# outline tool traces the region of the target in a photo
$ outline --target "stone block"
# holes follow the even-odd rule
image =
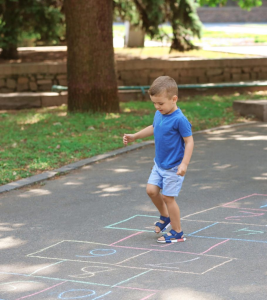
[[[231,80],[231,74],[227,73],[228,74],[223,74],[222,78],[223,77],[222,83],[223,82],[230,82]]]
[[[60,74],[56,75],[56,78],[59,79],[67,79],[67,74]]]
[[[59,85],[63,86],[67,86],[67,79],[60,79],[58,80],[59,84]]]
[[[0,88],[0,92],[3,93],[13,93],[15,91],[15,87],[14,89],[9,89],[5,87],[1,87],[3,88]]]
[[[205,75],[205,71],[207,71],[203,68],[204,69],[180,69],[179,72],[179,76],[182,77],[184,76],[189,77],[193,76],[193,77],[197,76],[201,76]]]
[[[233,109],[243,116],[253,115],[263,122],[267,122],[267,100],[248,100],[246,101],[234,101],[233,105]]]
[[[208,77],[206,76],[201,76],[199,77],[198,78],[198,83],[208,83],[209,81]]]
[[[31,91],[37,91],[38,89],[38,87],[35,81],[31,81],[29,84],[29,87]]]
[[[68,96],[67,92],[62,92],[61,94],[49,92],[50,93],[43,93],[41,96],[41,103],[42,107],[57,106],[59,106],[63,104],[67,104],[68,100]]]
[[[243,81],[249,81],[250,79],[250,74],[240,74],[242,82]]]
[[[4,79],[0,79],[0,87],[4,87],[6,84],[5,85],[5,80]]]
[[[239,74],[243,71],[242,70],[241,68],[231,68],[230,71],[231,73],[235,74]]]
[[[38,79],[37,82],[38,85],[45,85],[50,84],[53,82],[49,79]]]
[[[29,89],[29,88],[28,84],[18,84],[17,87],[17,91],[19,92],[28,91]]]
[[[223,69],[208,69],[206,72],[206,74],[208,77],[211,76],[221,75],[223,73]]]
[[[162,71],[158,71],[152,70],[149,75],[149,84],[153,84],[152,83],[156,78],[160,76],[164,76],[165,74],[163,70]]]
[[[261,71],[260,67],[253,67],[252,70],[254,72],[260,72]]]
[[[7,94],[0,94],[0,109],[19,109],[32,108],[36,108],[41,107],[41,103],[40,96],[38,95],[33,95],[30,93],[11,93]]]
[[[234,82],[239,81],[246,81],[250,80],[250,75],[248,74],[232,74],[232,78]]]
[[[27,77],[19,77],[17,83],[20,84],[28,84],[29,80]]]
[[[267,72],[259,72],[258,76],[259,80],[267,80]]]
[[[8,78],[6,82],[6,87],[11,89],[15,89],[17,84],[16,80],[9,78]]]
[[[178,85],[181,84],[189,84],[198,83],[198,79],[197,77],[193,77],[181,76],[178,81],[177,83]]]
[[[251,73],[250,75],[250,79],[253,80],[258,80],[258,73]]]
[[[222,75],[218,76],[215,76],[209,77],[209,82],[214,83],[218,83],[223,82],[225,77]]]
[[[38,86],[38,91],[43,92],[50,92],[52,87],[52,83],[49,84],[39,85]]]
[[[133,75],[132,77],[132,72],[128,71],[122,71],[118,74],[120,74],[119,76],[120,80],[121,80],[123,81],[132,79]]]
[[[242,73],[250,73],[252,70],[252,68],[244,67],[242,69]]]

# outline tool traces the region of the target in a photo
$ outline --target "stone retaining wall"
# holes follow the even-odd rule
[[[117,73],[118,85],[122,86],[135,85],[150,85],[155,78],[162,75],[168,75],[174,78],[178,84],[206,83],[231,82],[261,80],[267,80],[267,58],[236,58],[232,59],[191,60],[184,60],[180,59],[174,60],[147,59],[143,60],[137,59],[121,61],[117,61],[116,65]],[[50,92],[53,84],[67,86],[66,63],[23,63],[19,64],[0,64],[0,93],[27,92]]]
[[[0,64],[0,93],[27,92],[44,92],[51,91],[52,85],[60,85],[67,86],[67,72],[66,63],[22,63],[20,64]]]
[[[262,80],[267,80],[267,58],[244,58],[239,59],[223,59],[201,60],[154,60],[150,59],[144,60],[118,61],[117,63],[118,85],[150,85],[155,78],[162,75],[168,75],[174,78],[178,84],[208,83],[231,82]]]

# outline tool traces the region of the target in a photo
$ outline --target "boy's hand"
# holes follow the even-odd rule
[[[184,176],[185,176],[187,169],[187,165],[183,163],[182,163],[178,166],[177,175]]]
[[[128,142],[132,142],[136,140],[135,139],[134,134],[124,134],[123,139],[124,146],[125,145],[129,144],[128,143]]]

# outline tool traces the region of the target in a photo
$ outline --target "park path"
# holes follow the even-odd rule
[[[8,192],[0,195],[0,250],[0,299],[7,300],[24,299],[41,300],[63,299],[146,300],[188,299],[201,300],[248,300],[252,299],[265,300],[267,292],[266,282],[267,218],[267,123],[254,123],[243,126],[221,128],[211,131],[195,134],[195,149],[181,193],[177,200],[181,209],[183,229],[187,236],[187,242],[168,245],[157,244],[152,224],[158,219],[158,214],[145,193],[145,185],[153,164],[154,146],[152,145],[87,166],[55,179],[46,181],[44,185],[38,185]]]

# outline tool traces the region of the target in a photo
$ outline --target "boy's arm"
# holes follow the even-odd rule
[[[188,136],[190,137],[184,137],[185,146],[184,157],[181,163],[178,167],[177,175],[184,176],[187,170],[187,168],[191,158],[193,152],[194,144],[193,136]]]
[[[154,134],[154,130],[153,125],[151,125],[134,134],[124,134],[123,138],[123,142],[125,146],[126,144],[127,146],[128,142],[132,142],[136,140],[137,139],[141,139],[146,137],[151,136]]]

